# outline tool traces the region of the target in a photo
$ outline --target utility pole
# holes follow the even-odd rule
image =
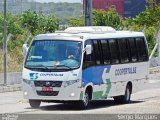
[[[22,15],[22,11],[23,7],[22,9],[23,5],[22,0],[21,1],[21,13]]]
[[[84,0],[84,3],[85,7],[84,5],[85,13],[85,26],[92,26],[92,0]]]
[[[7,39],[7,34],[6,21],[6,0],[4,0],[4,41],[3,45],[4,43],[3,47],[4,59],[4,85],[8,84],[7,83],[7,42],[6,37]]]
[[[160,28],[158,28],[156,38],[158,46],[157,50],[158,48],[158,65],[160,65]]]

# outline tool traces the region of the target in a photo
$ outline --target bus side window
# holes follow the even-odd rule
[[[83,63],[83,69],[90,67],[95,65],[94,54],[93,49],[93,45],[92,48],[92,53],[90,55],[86,55],[86,51],[84,54]],[[85,47],[87,45],[92,45],[92,41],[91,40],[87,40],[85,43]]]
[[[129,54],[127,44],[127,42],[125,38],[122,38],[118,39],[118,40],[120,51],[121,64],[122,63],[128,63],[129,61]]]
[[[109,39],[108,42],[109,42],[109,46],[111,55],[111,63],[114,64],[118,64],[119,62],[119,51],[116,39]]]
[[[143,37],[138,37],[134,39],[136,39],[137,48],[139,61],[140,62],[147,61],[148,59],[147,60],[148,56],[147,54],[146,50],[147,52],[145,42]]]
[[[95,61],[97,65],[100,65],[102,62],[101,58],[100,45],[98,41],[97,40],[93,40],[93,48],[95,57]]]
[[[137,52],[135,40],[134,38],[128,38],[128,40],[130,51],[130,61],[133,62],[137,62]]]
[[[111,59],[109,46],[108,41],[109,40],[101,40],[102,53],[103,55],[104,64],[107,65],[111,63]]]

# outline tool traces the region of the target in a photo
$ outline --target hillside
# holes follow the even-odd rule
[[[29,2],[25,0],[18,0],[14,1],[7,1],[7,12],[9,12],[13,14],[14,15],[21,14],[26,11],[30,10],[35,11],[38,13],[42,12],[43,13],[46,15],[54,15],[59,18],[60,25],[61,24],[67,24],[68,19],[72,17],[76,18],[82,16],[82,3],[70,3],[66,2],[60,3],[61,2],[56,3],[52,2],[48,3],[32,2]],[[3,5],[4,5],[3,1],[0,1],[0,12],[3,12]]]
[[[50,14],[52,14],[56,16],[57,17],[58,17],[60,24],[67,24],[68,20],[68,19],[73,18],[80,18],[78,17],[82,16],[82,4],[80,3],[44,3],[42,9],[41,7],[42,13],[43,11],[46,15],[46,13],[45,9],[47,6],[48,10],[47,12]],[[37,3],[40,4],[42,5],[42,3]]]

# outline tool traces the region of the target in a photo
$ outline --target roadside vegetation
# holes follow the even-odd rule
[[[22,70],[23,57],[22,46],[29,30],[31,33],[30,41],[35,35],[42,33],[47,33],[51,32],[51,33],[58,29],[59,24],[58,20],[55,16],[51,15],[50,16],[46,16],[42,13],[38,13],[38,14],[30,10],[25,12],[21,15],[17,15],[15,16],[9,13],[7,15],[7,31],[8,35],[9,33],[13,34],[8,43],[8,61],[7,59],[8,71],[11,72],[18,72]],[[4,18],[2,12],[0,15],[0,72],[4,71],[3,70],[3,51],[2,53],[3,47],[3,22]]]
[[[36,13],[32,11],[29,10],[20,15],[13,15],[9,13],[7,15],[7,32],[12,34],[11,40],[8,43],[8,71],[13,72],[21,71],[22,69],[23,58],[22,49],[22,45],[27,34],[28,30],[32,33],[30,40],[36,35],[42,33],[47,33],[51,32],[51,33],[57,30],[59,26],[59,22],[58,18],[53,15],[46,16],[42,13]],[[92,24],[96,26],[110,26],[118,30],[126,30],[130,29],[132,31],[142,31],[143,27],[146,26],[146,28],[144,32],[146,36],[148,43],[150,53],[156,43],[156,32],[159,27],[160,29],[160,4],[156,4],[155,0],[150,0],[150,1],[145,11],[142,12],[134,18],[127,18],[125,19],[118,15],[118,14],[115,9],[112,8],[108,10],[110,11],[98,10],[93,10],[93,22]],[[0,72],[2,72],[3,64],[3,55],[2,51],[3,47],[3,15],[4,14],[0,13]],[[82,16],[78,18],[70,18],[68,22],[69,27],[70,26],[84,26],[84,17]]]

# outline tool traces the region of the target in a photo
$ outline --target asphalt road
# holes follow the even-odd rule
[[[160,114],[160,82],[159,75],[158,73],[158,78],[153,75],[149,82],[142,91],[136,93],[132,95],[131,100],[132,100],[130,104],[118,104],[114,103],[113,99],[109,99],[104,101],[99,101],[93,102],[91,107],[87,110],[81,110],[79,105],[71,104],[64,104],[46,103],[42,103],[40,108],[38,109],[32,109],[29,105],[27,101],[28,100],[23,99],[23,96],[22,91],[16,92],[0,93],[0,114],[10,113],[15,114],[40,114],[38,115],[45,114],[63,114],[67,115],[80,114],[80,115],[85,114],[92,114],[94,117],[94,114],[143,114]],[[117,116],[120,117],[122,116]],[[156,118],[159,119],[160,119],[160,118]]]

